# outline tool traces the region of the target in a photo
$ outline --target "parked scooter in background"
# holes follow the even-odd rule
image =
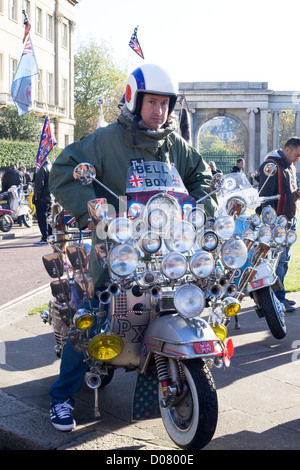
[[[3,232],[9,232],[12,228],[14,223],[11,214],[12,216],[12,211],[8,209],[2,208],[1,204],[0,206],[0,230]]]
[[[26,227],[30,228],[32,225],[32,215],[26,201],[24,192],[22,186],[12,185],[6,193],[0,194],[0,203],[3,208],[9,209],[13,212],[11,215],[14,221],[18,221],[20,225],[24,224]]]

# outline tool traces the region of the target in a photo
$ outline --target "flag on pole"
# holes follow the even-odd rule
[[[137,34],[138,26],[135,28],[130,40],[129,45],[143,60],[144,58],[144,56],[141,47],[137,38]]]
[[[179,114],[180,131],[183,138],[190,144],[191,142],[191,128],[189,110],[187,102],[184,91],[180,98],[179,102],[181,106],[180,115]]]
[[[11,87],[11,95],[18,111],[19,116],[27,113],[33,109],[32,98],[31,94],[32,82],[32,76],[33,76],[39,73],[37,64],[30,36],[28,33],[25,43],[25,46],[20,60],[15,74],[13,80]]]
[[[26,38],[29,33],[31,28],[31,24],[30,24],[25,10],[22,10],[22,12],[24,15],[24,21],[25,29],[24,33],[23,42],[24,43]]]
[[[56,141],[54,137],[53,137],[51,133],[50,122],[48,117],[47,115],[44,125],[40,141],[40,143],[37,155],[36,162],[37,162],[36,169],[36,173],[40,169],[50,151],[53,149],[54,145],[56,145]]]

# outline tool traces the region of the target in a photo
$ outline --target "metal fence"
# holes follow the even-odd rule
[[[219,151],[221,152],[201,152],[201,154],[203,158],[207,163],[210,161],[214,161],[216,165],[217,168],[221,170],[224,174],[229,173],[231,168],[236,164],[237,159],[242,158],[244,158],[244,153],[239,154],[229,155],[227,153],[223,152]]]

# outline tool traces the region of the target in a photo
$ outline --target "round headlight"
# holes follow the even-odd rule
[[[144,253],[151,254],[153,254],[157,252],[161,247],[162,241],[160,236],[157,232],[148,231],[143,233],[142,233],[139,239],[139,245],[141,249]]]
[[[185,257],[181,253],[177,252],[171,252],[164,256],[162,263],[162,270],[165,276],[171,279],[175,280],[181,278],[186,273],[187,269],[187,261]]]
[[[259,214],[255,213],[250,216],[249,221],[252,225],[256,226],[260,225],[261,221],[261,218]]]
[[[286,242],[290,245],[296,242],[297,238],[297,235],[295,231],[293,230],[288,230],[286,234]]]
[[[193,255],[190,261],[190,268],[195,277],[200,278],[205,278],[209,276],[213,270],[215,265],[213,256],[209,252],[203,251],[201,251]]]
[[[81,330],[85,330],[90,329],[94,322],[94,317],[90,312],[83,309],[79,309],[74,316],[73,320],[75,327]]]
[[[235,229],[235,223],[233,218],[229,216],[225,215],[226,216],[221,216],[216,219],[214,225],[217,234],[221,239],[226,240],[230,238],[234,235]]]
[[[128,219],[124,217],[119,217],[115,219],[109,224],[108,231],[108,238],[109,238],[119,243],[125,243],[130,239],[132,238],[133,234],[133,222]]]
[[[272,231],[269,225],[263,225],[259,228],[258,233],[258,240],[261,242],[265,243],[269,243],[272,237]]]
[[[179,314],[187,318],[191,318],[201,314],[205,306],[205,297],[201,289],[194,285],[186,284],[180,287],[179,287],[175,294],[174,299],[174,304],[176,309]]]
[[[166,247],[171,251],[177,251],[182,253],[188,251],[193,247],[195,240],[196,233],[194,227],[189,222],[183,221],[179,221],[172,224],[171,225],[166,232],[164,238]]]
[[[126,277],[133,273],[136,268],[138,261],[138,255],[135,249],[131,245],[125,244],[115,246],[110,252],[109,255],[109,261],[110,267],[114,273],[121,277]]]
[[[242,240],[236,239],[230,239],[225,242],[222,247],[221,251],[223,263],[230,269],[237,269],[243,266],[247,260],[247,248],[245,244]]]
[[[204,211],[199,207],[195,207],[191,209],[188,214],[188,222],[189,222],[196,228],[194,229],[198,229],[203,228],[206,222],[206,215]]]
[[[211,230],[199,233],[196,237],[196,243],[199,248],[204,250],[207,251],[212,251],[217,247],[219,239],[218,238],[217,234]]]
[[[249,228],[247,228],[243,231],[242,236],[242,238],[246,238],[251,240],[255,240],[255,236],[254,231]]]
[[[150,228],[154,230],[162,230],[166,225],[168,221],[168,217],[166,212],[163,210],[158,208],[154,208],[156,209],[151,210],[148,215],[148,223]]]
[[[277,214],[275,210],[275,209],[270,206],[268,206],[263,208],[261,215],[263,223],[270,225],[274,224],[277,218]]]
[[[276,224],[280,225],[284,227],[286,227],[288,223],[288,218],[284,215],[280,215],[277,217]]]
[[[119,355],[122,351],[124,346],[122,339],[118,336],[114,334],[107,333],[105,334],[99,334],[93,337],[89,343],[88,350],[90,356],[97,360],[102,361],[108,361],[113,359]]]
[[[276,225],[272,231],[272,236],[275,243],[280,244],[284,243],[286,239],[286,228],[280,225]]]
[[[231,317],[236,315],[240,310],[240,304],[238,300],[234,298],[230,297],[225,297],[227,298],[223,299],[224,313],[227,317]]]

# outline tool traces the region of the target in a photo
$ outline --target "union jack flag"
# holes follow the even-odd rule
[[[141,47],[137,38],[137,34],[138,26],[135,28],[130,40],[129,45],[143,60],[144,58],[144,56]]]
[[[47,115],[44,125],[40,141],[40,143],[37,155],[37,159],[36,172],[40,169],[50,151],[53,149],[54,145],[56,145],[56,141],[54,137],[52,137],[49,119]]]
[[[135,175],[132,175],[129,179],[129,184],[130,182],[131,186],[137,187],[142,186],[143,182],[143,178],[140,177]]]
[[[175,186],[180,186],[180,179],[177,177],[173,175],[172,176],[172,184]]]
[[[23,52],[20,60],[15,74],[13,80],[11,87],[11,95],[15,103],[19,116],[27,113],[33,109],[31,92],[32,80],[32,76],[33,76],[39,73],[37,64],[30,36],[28,33],[26,40]]]
[[[199,344],[200,350],[203,354],[209,354],[211,351],[211,347],[210,343],[206,342],[202,342]]]

